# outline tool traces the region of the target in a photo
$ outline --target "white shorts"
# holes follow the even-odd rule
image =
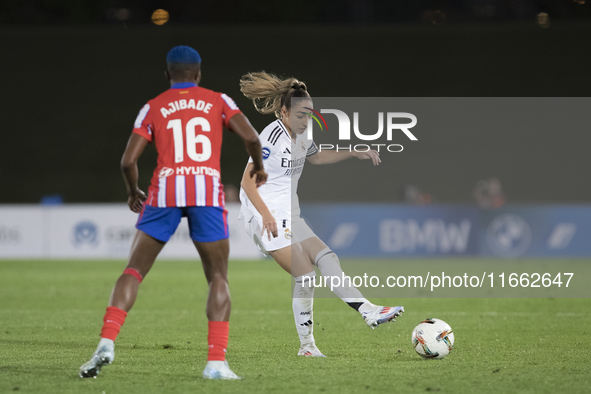
[[[293,222],[289,219],[277,220],[278,235],[275,239],[271,236],[270,242],[266,231],[261,237],[262,225],[262,220],[256,216],[253,216],[249,219],[245,218],[245,226],[247,233],[265,256],[269,255],[271,251],[275,251],[316,236],[303,219],[299,217]]]

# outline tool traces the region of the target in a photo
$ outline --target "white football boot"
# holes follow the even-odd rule
[[[326,357],[326,356],[322,354],[316,346],[315,344],[310,344],[306,345],[302,345],[298,353],[298,356],[313,357]]]
[[[79,374],[80,378],[87,378],[91,377],[96,378],[100,371],[103,366],[107,365],[112,363],[114,359],[114,342],[108,339],[102,338],[100,341],[98,346],[91,359],[80,367]]]
[[[208,379],[234,380],[240,379],[242,378],[238,376],[230,369],[227,361],[208,361],[205,368],[203,372],[203,378]]]
[[[398,317],[404,312],[404,307],[401,306],[391,307],[376,306],[376,308],[369,312],[361,313],[367,325],[373,329],[379,325],[393,321]]]

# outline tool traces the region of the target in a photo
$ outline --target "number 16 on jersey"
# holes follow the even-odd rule
[[[186,151],[189,158],[196,162],[203,162],[208,160],[212,154],[212,148],[210,139],[204,134],[196,134],[196,127],[199,126],[202,132],[211,132],[211,127],[209,121],[202,117],[194,117],[187,122],[184,128],[186,137]],[[183,127],[181,119],[171,119],[167,125],[167,129],[172,129],[174,142],[175,162],[180,163],[184,161],[184,156],[185,139],[183,135]],[[201,153],[197,153],[197,144],[201,144]]]

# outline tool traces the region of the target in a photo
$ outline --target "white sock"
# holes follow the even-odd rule
[[[110,339],[106,338],[101,338],[97,347],[97,351],[98,350],[105,345],[107,345],[114,348],[114,341]]]
[[[293,310],[295,322],[300,341],[302,346],[309,345],[314,345],[315,341],[313,335],[313,307],[314,285],[314,279],[316,275],[314,271],[295,278],[295,283],[293,297]]]
[[[374,309],[375,305],[368,301],[352,283],[350,278],[348,279],[342,270],[338,256],[327,247],[316,255],[315,263],[324,277],[328,277],[326,282],[335,284],[332,290],[336,295],[354,309],[361,313],[368,312]],[[336,277],[334,281],[330,281],[332,276]]]

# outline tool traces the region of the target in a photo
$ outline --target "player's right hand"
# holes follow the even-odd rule
[[[271,215],[266,215],[262,217],[263,224],[263,228],[260,236],[264,236],[265,231],[267,231],[268,239],[270,242],[271,240],[271,236],[273,236],[273,238],[277,238],[278,234],[277,225],[276,219]]]
[[[143,207],[143,203],[147,198],[147,197],[143,191],[138,188],[128,196],[128,205],[132,211],[136,213],[140,213],[142,211]]]
[[[379,156],[379,152],[375,150],[372,149],[368,151],[357,152],[355,153],[356,157],[362,160],[367,159],[371,159],[373,164],[378,166],[381,162],[381,160]]]
[[[256,186],[257,188],[261,186],[266,183],[268,175],[267,174],[264,170],[264,168],[257,169],[253,166],[249,174],[251,179],[255,176],[255,180]]]

